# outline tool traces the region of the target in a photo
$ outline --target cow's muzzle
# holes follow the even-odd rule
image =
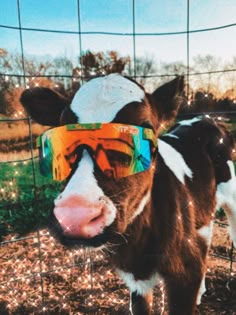
[[[53,232],[60,241],[66,245],[66,243],[84,243],[91,244],[105,242],[105,232],[107,227],[111,225],[115,218],[116,214],[116,210],[112,202],[104,196],[101,197],[97,200],[92,202],[81,196],[73,195],[65,199],[57,201],[51,217],[51,229],[55,232]]]

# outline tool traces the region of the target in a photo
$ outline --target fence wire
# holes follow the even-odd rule
[[[105,259],[102,253],[96,254],[83,249],[70,251],[64,249],[52,239],[46,230],[41,228],[24,236],[20,235],[19,231],[6,236],[0,244],[0,260],[1,264],[0,277],[0,291],[7,292],[5,309],[9,314],[21,304],[28,302],[31,308],[29,314],[33,314],[34,310],[38,314],[81,314],[77,312],[73,313],[70,304],[76,298],[84,307],[84,313],[86,313],[86,306],[96,305],[96,296],[101,296],[102,303],[107,300],[114,310],[117,304],[127,304],[127,300],[121,300],[115,291],[125,290],[121,283],[114,279],[109,270],[106,275],[102,274],[94,279],[95,269],[100,272],[100,263]],[[23,27],[21,20],[21,0],[16,0],[18,19],[18,26],[13,26],[0,24],[0,28],[19,31],[22,73],[14,73],[14,69],[9,73],[0,73],[1,77],[5,80],[10,77],[15,78],[20,78],[24,88],[28,86],[27,80],[34,78],[47,78],[54,79],[58,78],[77,79],[78,75],[56,74],[40,75],[36,73],[28,75],[25,65],[25,54],[23,32],[59,33],[65,36],[72,34],[78,38],[80,56],[82,56],[83,48],[83,35],[107,36],[114,35],[121,38],[127,37],[131,39],[133,50],[133,77],[137,79],[138,77],[147,78],[172,77],[176,73],[153,74],[141,75],[137,74],[137,56],[136,45],[137,37],[152,36],[167,36],[186,35],[186,63],[187,97],[190,93],[189,76],[195,76],[224,73],[236,72],[236,68],[198,72],[192,72],[190,65],[190,53],[191,49],[190,40],[192,33],[215,32],[224,29],[236,28],[236,23],[209,28],[195,29],[190,29],[190,0],[185,1],[187,5],[186,18],[186,30],[174,32],[159,32],[141,33],[136,31],[136,0],[131,0],[132,10],[132,32],[91,31],[81,30],[81,24],[82,16],[80,0],[76,0],[78,31],[73,31]],[[1,170],[7,165],[13,171],[10,176],[6,170],[6,178],[1,181],[0,192],[1,202],[0,211],[7,211],[9,219],[18,214],[17,210],[19,206],[25,209],[25,216],[31,215],[32,203],[39,208],[45,206],[45,201],[40,194],[39,189],[46,190],[46,183],[39,183],[39,177],[37,173],[37,153],[35,153],[35,137],[30,117],[5,117],[0,119],[0,131],[4,129],[3,124],[21,123],[28,124],[28,155],[23,157],[10,157],[0,163]],[[232,244],[227,242],[228,250],[223,253],[216,253],[212,250],[211,254],[217,258],[228,262],[228,272],[229,282],[235,273],[234,265],[236,260]],[[28,195],[26,201],[21,199],[21,193],[17,189],[17,175],[26,166],[31,181],[27,181],[28,188],[21,182],[21,189],[25,187]],[[105,283],[104,276],[109,279],[109,291],[101,294],[101,283]],[[76,295],[76,285],[89,292],[82,296],[87,298],[83,302],[78,293]],[[68,292],[60,288],[62,279],[68,286]],[[216,220],[216,225],[225,228],[227,224]],[[89,77],[82,74],[79,77],[82,83]],[[24,309],[18,308],[18,314],[28,314]],[[100,314],[104,314],[107,310],[105,306],[101,309]],[[0,226],[0,237],[2,229],[6,228]],[[81,275],[77,281],[78,274]],[[30,287],[27,292],[26,287]],[[56,295],[53,290],[57,291]]]

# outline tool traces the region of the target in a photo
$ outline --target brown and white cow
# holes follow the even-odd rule
[[[126,177],[115,179],[101,172],[90,150],[82,145],[74,159],[74,166],[68,177],[64,188],[54,202],[51,224],[52,229],[59,240],[67,246],[81,244],[96,248],[108,246],[112,261],[119,274],[131,291],[130,313],[138,315],[150,314],[153,288],[159,279],[164,279],[168,298],[169,315],[194,315],[195,305],[199,303],[205,290],[204,278],[206,269],[206,257],[211,240],[213,214],[216,208],[223,206],[227,213],[230,225],[230,235],[236,245],[236,182],[232,157],[233,140],[227,130],[209,118],[197,117],[192,119],[179,122],[166,134],[158,138],[158,148],[152,152],[152,162],[149,169]],[[71,102],[60,95],[46,88],[27,89],[21,97],[21,101],[32,117],[41,124],[56,126],[74,123],[119,123],[128,125],[141,126],[152,129],[157,137],[162,126],[170,121],[176,116],[181,100],[180,96],[183,90],[183,78],[179,77],[158,88],[151,94],[146,93],[138,84],[118,74],[110,75],[93,79],[82,86]]]

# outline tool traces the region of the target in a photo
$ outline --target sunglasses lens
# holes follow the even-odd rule
[[[39,163],[40,173],[44,176],[51,178],[53,178],[52,169],[52,165],[53,155],[52,146],[50,141],[48,138],[44,138],[42,142],[43,145],[39,147]]]
[[[68,177],[74,164],[78,161],[79,157],[78,152],[80,147],[88,147],[92,153],[92,157],[94,161],[107,177],[119,178],[124,177],[147,170],[150,166],[151,162],[151,144],[150,131],[147,134],[146,129],[140,127],[115,124],[100,124],[95,126],[81,125],[70,125],[54,128],[47,131],[39,138],[40,156],[40,171],[42,175],[58,180],[62,180]],[[153,133],[151,135],[153,138]]]

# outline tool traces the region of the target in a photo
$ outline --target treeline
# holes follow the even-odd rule
[[[224,96],[219,98],[215,97],[212,93],[207,93],[201,90],[195,92],[191,95],[189,101],[185,94],[185,100],[182,104],[179,113],[180,116],[185,117],[192,117],[196,114],[215,114],[227,118],[231,118],[236,119],[236,99],[226,96]]]
[[[65,95],[72,96],[79,88],[84,81],[93,76],[102,75],[114,72],[123,72],[125,67],[130,63],[129,57],[120,57],[116,52],[98,53],[94,54],[88,51],[80,57],[76,66],[66,57],[49,58],[24,57],[23,62],[21,55],[17,54],[9,53],[5,50],[0,48],[0,114],[7,115],[14,115],[23,113],[23,109],[19,101],[20,96],[25,87],[30,88],[37,86],[42,86],[52,88]],[[25,76],[21,75],[25,72]]]
[[[10,116],[20,117],[24,115],[23,109],[19,101],[19,97],[25,87],[43,86],[52,88],[65,95],[72,97],[75,93],[85,81],[92,77],[108,74],[114,72],[122,73],[128,76],[135,77],[140,84],[144,85],[147,90],[151,91],[164,82],[169,80],[176,75],[185,75],[187,71],[186,65],[180,62],[170,63],[161,62],[157,63],[154,58],[149,56],[136,58],[135,62],[128,56],[120,56],[118,52],[114,51],[104,52],[92,52],[88,51],[82,54],[78,59],[76,63],[74,63],[66,57],[51,58],[47,57],[42,58],[26,56],[22,62],[22,55],[8,52],[0,47],[0,114]],[[190,68],[190,75],[187,80],[189,84],[186,90],[185,101],[180,109],[182,113],[187,114],[198,112],[210,112],[214,111],[223,112],[236,110],[236,57],[226,64],[219,59],[211,55],[195,57]],[[21,75],[25,72],[25,76]]]

